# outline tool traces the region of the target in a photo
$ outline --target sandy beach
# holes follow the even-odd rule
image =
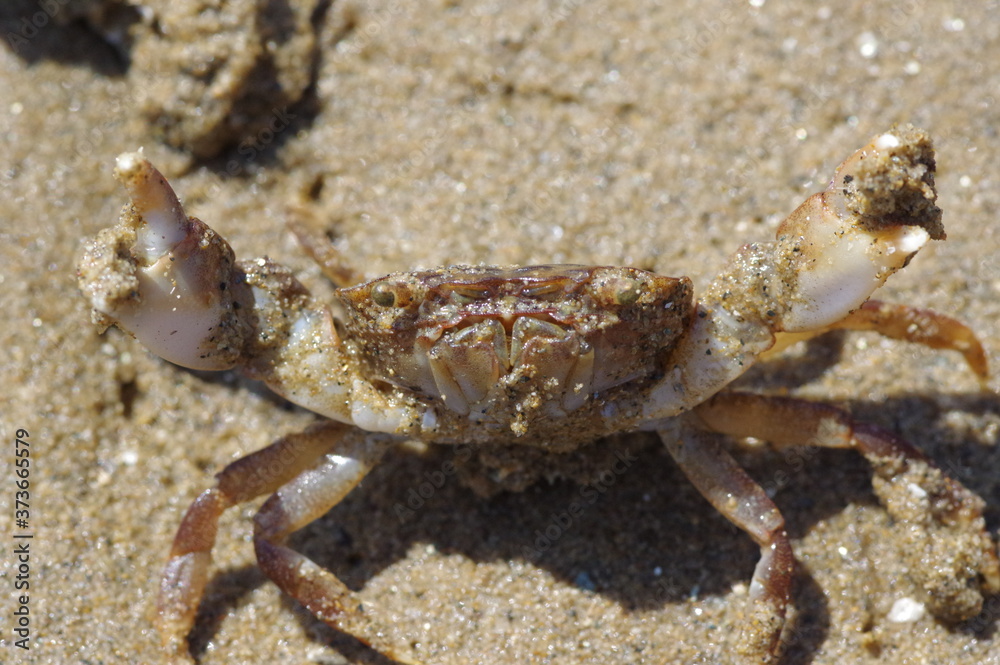
[[[934,136],[947,241],[932,243],[880,291],[879,298],[938,309],[977,330],[993,366],[1000,368],[1000,3],[866,3],[581,1],[457,3],[152,0],[16,0],[0,6],[0,304],[0,428],[3,446],[0,485],[0,663],[161,663],[152,617],[158,579],[183,511],[225,465],[317,419],[234,372],[193,372],[161,361],[116,328],[100,335],[76,286],[76,263],[83,239],[114,223],[127,197],[111,175],[116,154],[141,147],[171,180],[188,212],[213,225],[243,258],[267,256],[292,268],[315,294],[333,290],[285,228],[291,210],[308,210],[311,228],[327,234],[364,276],[457,263],[628,265],[691,278],[700,291],[741,243],[772,239],[778,223],[811,193],[824,189],[838,163],[893,123],[912,122]],[[589,488],[563,479],[483,498],[450,475],[416,509],[398,510],[456,454],[450,449],[398,450],[330,513],[293,537],[293,544],[362,595],[427,665],[527,663],[717,663],[735,648],[758,548],[703,500],[654,438],[630,435],[614,442],[635,456],[547,545],[537,539]],[[876,501],[867,463],[853,452],[804,450],[793,459],[764,447],[735,454],[783,510],[798,562],[784,665],[924,664],[1000,665],[1000,597],[987,598],[983,614],[956,626],[906,608],[916,593],[907,576],[907,535]],[[830,402],[905,437],[986,501],[987,528],[1000,530],[1000,378],[981,386],[957,354],[931,351],[863,332],[827,335],[743,376],[739,387]],[[355,640],[331,630],[278,590],[255,566],[251,538],[256,502],[226,512],[220,527],[213,574],[192,635],[192,649],[201,664],[389,663]],[[24,528],[15,524],[15,439],[30,441],[30,515]],[[28,603],[19,603],[17,535],[30,534]],[[30,650],[17,647],[15,610],[30,611]]]

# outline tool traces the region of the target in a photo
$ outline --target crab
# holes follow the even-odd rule
[[[233,506],[270,493],[255,517],[253,539],[259,565],[268,577],[322,621],[402,663],[417,659],[340,579],[288,546],[288,535],[326,513],[357,485],[390,448],[409,440],[562,453],[616,432],[654,431],[703,497],[760,546],[735,663],[770,663],[779,657],[795,561],[781,513],[765,491],[738,466],[724,439],[755,437],[776,446],[806,445],[855,449],[873,464],[875,492],[892,515],[924,535],[925,546],[939,557],[930,570],[911,570],[923,602],[942,620],[957,621],[979,612],[984,594],[1000,590],[1000,564],[982,516],[984,502],[892,432],[856,421],[840,408],[793,398],[733,390],[726,387],[756,362],[791,344],[833,329],[874,330],[888,337],[961,353],[980,380],[988,378],[984,349],[968,326],[934,311],[870,300],[872,293],[931,239],[945,238],[934,187],[934,152],[927,134],[903,125],[876,136],[839,166],[828,189],[809,198],[779,225],[774,241],[743,245],[696,302],[690,281],[627,267],[560,265],[516,267],[460,266],[393,274],[336,290],[343,320],[335,320],[328,305],[313,298],[288,270],[267,258],[237,262],[228,243],[202,221],[187,216],[167,180],[138,152],[118,156],[115,174],[131,197],[117,224],[87,243],[79,268],[80,285],[102,327],[115,324],[167,361],[198,370],[238,369],[324,419],[227,466],[189,508],[179,527],[160,584],[156,618],[169,655],[191,659],[187,641],[207,579],[220,514]],[[338,281],[347,274],[334,249],[299,229],[306,250]]]

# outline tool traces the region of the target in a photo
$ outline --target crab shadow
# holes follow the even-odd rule
[[[652,611],[698,599],[727,596],[735,586],[748,584],[759,555],[758,547],[712,508],[689,483],[654,437],[642,436],[633,464],[600,487],[565,481],[539,483],[522,492],[502,492],[489,498],[479,497],[451,475],[441,482],[439,472],[454,456],[455,448],[432,447],[426,455],[392,454],[334,509],[292,537],[292,546],[337,575],[352,589],[360,590],[383,570],[406,558],[414,546],[432,546],[437,552],[483,563],[523,560],[550,573],[560,583],[611,599],[627,611]],[[860,421],[878,424],[907,436],[950,474],[987,500],[986,523],[991,530],[1000,525],[1000,481],[993,472],[992,448],[958,437],[942,416],[951,410],[975,416],[1000,412],[1000,395],[971,394],[938,396],[901,395],[877,404],[860,400],[842,405]],[[786,520],[792,540],[805,537],[814,525],[842,512],[848,505],[878,506],[871,487],[871,470],[861,456],[850,451],[813,449],[793,459],[770,450],[733,450],[750,475],[771,491]],[[786,633],[786,649],[780,665],[810,664],[831,630],[827,597],[809,572],[808,561],[799,560],[793,592],[795,620]],[[217,629],[219,619],[251,589],[267,582],[260,572],[251,567],[217,573],[210,584],[192,640],[193,652],[203,649]],[[290,599],[285,600],[308,634],[363,661],[379,664],[389,662],[352,639],[328,628]],[[990,598],[982,615],[952,628],[981,638],[993,632],[1000,602]]]
[[[239,607],[248,593],[270,582],[256,566],[250,565],[219,572],[212,576],[205,590],[203,600],[199,607],[192,632],[189,636],[189,650],[197,661],[207,650],[214,636],[218,633],[225,618]],[[351,636],[335,631],[316,619],[308,610],[286,597],[283,601],[286,608],[293,613],[310,639],[328,645],[346,658],[347,662],[371,665],[392,665],[396,662],[376,652]]]
[[[0,33],[6,37],[1,41],[9,51],[30,65],[49,60],[70,65],[83,63],[99,75],[111,77],[123,77],[129,65],[127,27],[140,20],[139,10],[123,3],[114,9],[113,23],[121,40],[115,40],[104,34],[82,15],[75,15],[66,2],[39,3],[35,0],[5,0],[0,6]]]

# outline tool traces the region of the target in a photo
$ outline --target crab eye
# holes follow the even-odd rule
[[[373,286],[370,292],[370,296],[373,303],[383,307],[407,307],[413,300],[410,288],[404,284],[383,281],[378,283]]]
[[[390,307],[394,305],[396,301],[396,295],[391,286],[383,282],[375,285],[371,290],[371,298],[374,303],[380,306],[386,307]]]
[[[639,280],[631,279],[624,279],[618,284],[614,294],[614,300],[617,305],[624,306],[628,306],[633,304],[638,301],[646,289],[645,283]]]

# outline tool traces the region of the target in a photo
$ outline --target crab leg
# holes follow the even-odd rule
[[[299,218],[293,218],[285,224],[304,251],[318,265],[325,276],[337,287],[346,287],[358,284],[363,281],[363,275],[351,267],[346,259],[330,240],[321,233],[315,232]],[[289,212],[303,214],[297,209],[293,209]]]
[[[775,345],[764,354],[764,359],[801,340],[808,339],[834,329],[874,331],[887,337],[917,343],[935,349],[953,350],[962,353],[971,370],[984,382],[988,377],[988,362],[982,345],[971,330],[960,321],[930,310],[874,300],[870,300],[843,319],[824,328],[802,333],[778,333]]]
[[[881,501],[896,520],[919,527],[907,531],[911,545],[908,550],[914,558],[911,570],[917,590],[925,594],[924,600],[934,615],[947,620],[964,620],[980,611],[983,599],[978,589],[981,577],[985,591],[994,593],[1000,590],[1000,562],[983,520],[984,501],[960,484],[947,476],[912,445],[881,428],[856,422],[846,413],[834,407],[796,399],[725,391],[696,408],[692,413],[710,430],[736,437],[750,436],[770,441],[774,446],[808,445],[832,448],[853,448],[865,456],[875,469],[874,487]],[[935,562],[929,571],[926,559]]]
[[[828,190],[810,197],[779,226],[775,242],[743,246],[700,300],[693,325],[677,344],[662,382],[651,391],[643,410],[643,420],[657,420],[671,417],[704,401],[746,370],[759,356],[774,345],[776,333],[807,333],[828,328],[861,306],[894,271],[901,269],[928,240],[944,238],[933,185],[934,157],[928,136],[912,127],[903,127],[878,136],[840,166]]]
[[[276,491],[264,504],[255,518],[254,542],[259,565],[265,574],[286,593],[304,605],[315,616],[337,630],[353,636],[378,652],[400,663],[417,663],[399,653],[387,636],[391,633],[367,612],[367,607],[334,575],[287,546],[284,542],[291,533],[320,517],[338,503],[370,470],[384,452],[386,439],[378,439],[353,429],[339,442],[336,453],[327,454],[320,464],[302,473]]]
[[[178,530],[162,577],[157,607],[158,625],[165,644],[172,654],[186,654],[187,635],[193,624],[198,606],[208,579],[208,571],[220,516],[226,509],[274,491],[317,463],[319,459],[337,446],[347,427],[325,420],[301,433],[282,438],[267,447],[234,462],[217,474],[215,486],[201,494],[190,506]]]
[[[756,665],[771,662],[776,654],[790,593],[794,559],[782,515],[760,485],[750,478],[722,446],[717,435],[693,428],[659,430],[661,438],[675,460],[695,487],[717,510],[750,536],[761,547],[761,557],[752,576],[749,598],[749,616],[739,642],[741,663]]]

